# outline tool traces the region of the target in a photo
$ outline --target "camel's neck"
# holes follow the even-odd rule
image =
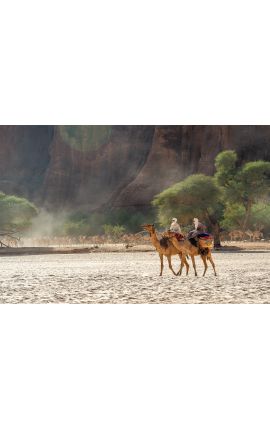
[[[173,238],[170,238],[171,243],[176,247],[177,247],[177,250],[180,246],[180,245],[178,241],[175,237],[171,237]]]
[[[153,245],[156,249],[160,249],[160,243],[156,234],[156,232],[152,232],[154,233],[150,233],[150,240]]]

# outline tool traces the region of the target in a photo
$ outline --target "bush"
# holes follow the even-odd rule
[[[118,240],[123,235],[126,230],[124,226],[119,225],[115,225],[106,224],[102,226],[104,227],[103,228],[105,235],[109,236],[114,240]]]
[[[269,236],[270,234],[270,203],[266,202],[259,202],[253,206],[251,215],[252,225],[253,223],[252,228],[255,230],[262,230],[265,236]]]
[[[116,209],[112,209],[101,212],[96,212],[88,213],[78,212],[65,217],[65,221],[62,225],[62,232],[59,231],[59,234],[65,234],[74,236],[83,235],[98,235],[104,233],[104,225],[108,235],[113,236],[125,232],[135,233],[141,231],[141,224],[148,222],[153,222],[154,215],[152,207],[146,214],[133,209],[126,209],[118,208]]]
[[[241,204],[227,204],[227,205],[224,212],[224,217],[221,223],[222,228],[223,228],[227,231],[242,229],[243,223],[244,225],[245,213],[245,209],[243,205]]]
[[[7,195],[3,193],[0,193],[0,230],[11,230],[22,231],[28,228],[31,224],[32,220],[38,213],[36,207],[31,203],[27,199],[18,197],[13,195]]]
[[[91,228],[88,223],[85,222],[85,220],[80,220],[82,221],[68,221],[64,223],[63,230],[64,230],[63,233],[70,236],[91,235],[92,231]]]
[[[264,234],[267,235],[270,233],[270,204],[263,202],[258,202],[251,207],[251,213],[248,224],[246,225],[246,229],[257,230],[263,230]],[[224,218],[221,224],[224,229],[228,231],[236,230],[238,229],[243,230],[243,228],[245,217],[245,207],[241,204],[228,204],[224,212]]]

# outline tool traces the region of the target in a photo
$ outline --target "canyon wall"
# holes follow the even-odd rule
[[[270,126],[57,126],[0,126],[0,191],[11,193],[27,197],[38,205],[53,209],[64,208],[95,210],[106,206],[142,208],[149,206],[153,196],[165,188],[193,173],[201,172],[207,174],[213,174],[215,156],[223,149],[236,149],[240,162],[261,159],[270,161]]]

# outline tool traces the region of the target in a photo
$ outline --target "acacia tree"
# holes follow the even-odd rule
[[[270,235],[270,204],[265,202],[261,202],[256,204],[252,207],[252,212],[251,217],[253,224],[254,228],[259,230],[263,230],[266,235]]]
[[[215,162],[216,170],[215,177],[218,185],[221,187],[226,205],[240,205],[244,211],[243,221],[241,226],[244,231],[250,222],[253,206],[261,200],[270,195],[270,162],[262,161],[247,162],[241,167],[237,167],[237,155],[235,151],[224,151],[217,155]]]
[[[248,224],[247,225],[248,229],[263,231],[266,236],[270,233],[270,204],[266,201],[261,201],[252,205],[252,206]],[[224,218],[221,225],[224,229],[230,231],[236,229],[242,229],[246,216],[246,212],[245,207],[241,204],[235,203],[233,204],[227,204],[224,213]]]
[[[166,227],[171,217],[177,217],[181,223],[190,223],[193,218],[197,217],[207,223],[211,230],[214,236],[214,243],[215,247],[220,247],[220,222],[222,218],[224,206],[221,200],[221,194],[220,189],[213,177],[208,176],[201,174],[196,174],[188,177],[184,180],[175,184],[162,192],[155,197],[152,203],[157,209],[159,222]]]
[[[9,236],[13,237],[18,233],[24,230],[30,226],[32,221],[33,217],[37,215],[37,210],[35,206],[26,199],[22,198],[12,195],[7,195],[0,192],[0,236]]]

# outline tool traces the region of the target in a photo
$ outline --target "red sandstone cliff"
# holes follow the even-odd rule
[[[51,144],[50,151],[51,162],[48,166],[44,180],[43,191],[44,199],[48,205],[55,205],[55,201],[59,204],[68,206],[73,205],[80,207],[86,206],[91,209],[96,209],[106,204],[110,201],[139,174],[142,167],[146,161],[152,144],[152,139],[155,127],[115,126],[112,130],[107,142],[103,143],[99,148],[93,150],[90,145],[89,149],[75,148],[67,144],[60,135],[56,127],[54,138]]]
[[[41,206],[54,207],[66,207],[96,209],[105,205],[115,206],[140,207],[148,206],[154,195],[166,187],[195,172],[210,174],[214,173],[214,160],[217,153],[224,149],[236,149],[241,160],[270,159],[270,126],[112,126],[100,139],[93,126],[90,135],[88,126],[83,126],[78,137],[74,136],[68,141],[60,126],[0,126],[0,190],[26,196]]]
[[[227,149],[236,149],[241,160],[252,160],[261,159],[270,160],[270,127],[253,126],[160,126],[155,128],[155,132],[151,148],[146,162],[136,177],[113,202],[115,206],[143,206],[149,204],[155,195],[165,188],[182,179],[191,174],[199,172],[210,175],[214,173],[214,161],[217,154],[221,151]]]

